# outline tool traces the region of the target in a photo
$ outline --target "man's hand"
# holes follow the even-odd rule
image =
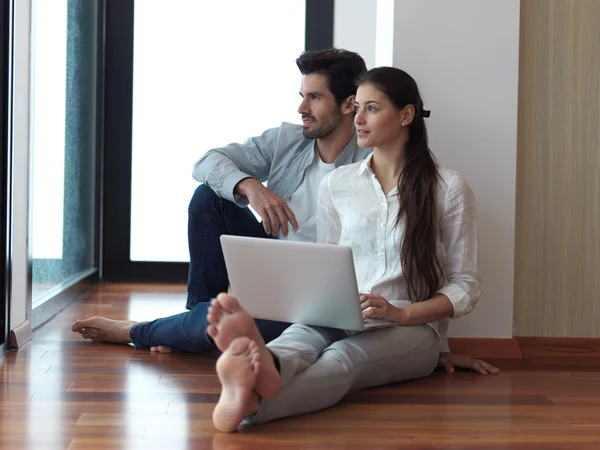
[[[298,229],[298,225],[294,214],[285,201],[276,195],[257,180],[253,178],[246,178],[239,182],[234,189],[234,193],[247,197],[250,204],[262,219],[263,226],[266,233],[277,237],[279,230],[279,226],[281,226],[283,235],[287,237],[288,233],[288,221],[296,232]]]
[[[446,352],[444,353],[440,353],[438,363],[438,368],[450,374],[454,372],[456,368],[466,369],[474,371],[484,375],[491,374],[495,374],[499,372],[499,369],[481,360],[474,359],[466,355]]]
[[[403,320],[403,310],[394,306],[383,297],[375,294],[360,294],[361,309],[363,313],[363,319],[380,319],[397,322],[397,323],[402,324]]]

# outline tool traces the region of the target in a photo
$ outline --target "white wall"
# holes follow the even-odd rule
[[[377,7],[377,0],[336,0],[334,6],[334,46],[358,52],[364,59],[368,68],[374,67],[375,63]]]
[[[431,147],[443,165],[457,170],[466,176],[476,195],[479,211],[480,265],[483,293],[480,303],[472,314],[451,324],[449,335],[456,337],[512,337],[517,123],[520,1],[516,0],[396,0],[394,6],[393,65],[407,71],[418,81],[427,108],[433,112],[427,122]],[[345,35],[339,29],[345,25],[360,31],[362,8],[353,6],[353,19],[345,23],[336,22],[336,37]],[[336,0],[335,8],[342,7],[348,20],[350,1]],[[341,47],[352,43],[346,40],[334,43]]]
[[[29,316],[30,292],[28,279],[28,242],[29,230],[28,223],[29,161],[29,124],[30,110],[29,106],[30,52],[30,14],[31,4],[30,0],[19,0],[14,3],[14,61],[13,132],[12,219],[12,282],[10,298],[11,306],[9,327],[11,329],[23,322]]]

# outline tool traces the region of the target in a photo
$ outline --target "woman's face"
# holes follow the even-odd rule
[[[357,130],[358,140],[358,145],[363,148],[374,147],[382,147],[388,145],[392,145],[402,139],[402,135],[405,131],[402,125],[406,122],[404,110],[398,110],[390,100],[388,96],[371,84],[364,84],[358,87],[355,103],[356,112],[354,123]]]

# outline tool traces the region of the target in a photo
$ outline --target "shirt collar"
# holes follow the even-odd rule
[[[374,175],[370,166],[371,161],[373,156],[373,152],[371,152],[368,156],[368,157],[363,160],[360,165],[358,170],[357,177],[361,176],[365,171],[367,171],[372,175]]]

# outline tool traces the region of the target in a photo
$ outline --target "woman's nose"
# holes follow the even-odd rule
[[[362,113],[361,112],[357,112],[355,115],[354,122],[356,124],[360,124],[364,123],[364,117]]]

